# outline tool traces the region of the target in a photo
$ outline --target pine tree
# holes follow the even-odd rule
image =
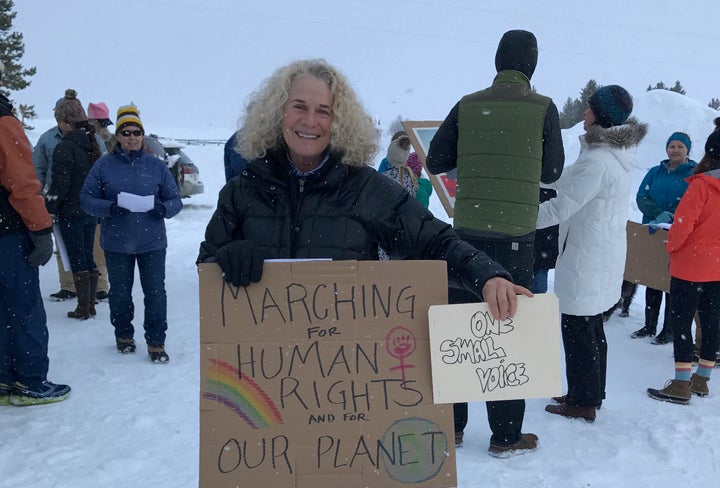
[[[685,96],[686,92],[682,86],[679,80],[677,80],[672,88],[669,88],[670,91],[673,91],[681,94]]]
[[[563,106],[563,108],[559,115],[561,128],[564,129],[571,127],[584,119],[584,112],[588,106],[588,99],[595,91],[601,87],[594,79],[590,79],[584,88],[580,92],[580,97],[577,99],[568,98]]]
[[[19,63],[25,51],[22,33],[12,31],[12,24],[17,14],[14,10],[14,0],[0,0],[0,59],[5,67],[5,74],[3,75],[1,93],[10,99],[10,91],[19,91],[30,85],[28,78],[36,74],[36,67],[25,68]],[[19,109],[22,121],[26,129],[33,129],[26,125],[25,121],[35,118],[34,105],[19,105]]]
[[[708,104],[709,107],[715,110],[720,110],[720,99],[716,98],[712,98],[710,102]]]
[[[657,89],[662,89],[679,93],[685,96],[686,92],[682,86],[681,82],[678,79],[672,87],[666,86],[663,81],[657,82],[655,86],[649,85],[646,91],[649,91]]]

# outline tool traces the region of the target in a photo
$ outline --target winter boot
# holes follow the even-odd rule
[[[647,389],[648,396],[657,400],[680,404],[688,404],[691,398],[691,381],[686,381],[673,379],[668,381],[663,389],[659,390],[650,388]]]
[[[136,350],[136,344],[133,338],[127,338],[117,337],[116,340],[116,346],[119,352],[123,354],[134,353]]]
[[[545,411],[554,414],[563,416],[569,418],[580,418],[585,420],[588,422],[594,422],[596,418],[596,407],[579,407],[566,403],[562,403],[558,405],[548,405],[545,407]]]
[[[58,290],[60,291],[50,294],[50,299],[53,301],[63,301],[76,298],[76,294],[72,291],[63,289]]]
[[[148,344],[148,353],[152,362],[157,363],[166,363],[169,361],[169,357],[166,352],[163,344]]]
[[[491,456],[499,458],[506,458],[535,451],[537,449],[538,439],[537,435],[530,433],[525,434],[521,434],[521,439],[517,442],[512,444],[506,445],[497,444],[491,441],[488,451]]]
[[[655,335],[656,331],[656,327],[652,326],[645,325],[644,327],[635,331],[631,334],[631,338],[637,338],[650,337]]]
[[[670,323],[670,311],[669,306],[670,305],[666,304],[664,315],[663,327],[660,333],[651,341],[653,344],[660,345],[669,343],[673,343],[674,336],[671,324]]]
[[[638,338],[655,336],[658,322],[658,311],[654,308],[652,308],[646,305],[645,310],[645,323],[644,327],[636,331],[631,334],[631,338]]]
[[[691,392],[699,396],[706,396],[709,394],[709,390],[707,384],[710,379],[709,377],[702,376],[697,374],[693,374],[690,381],[690,386]]]
[[[552,397],[553,401],[559,404],[566,404],[568,403],[568,399],[567,395],[564,395],[560,396]],[[595,407],[596,410],[600,410],[602,406],[602,400],[600,400],[599,405]]]
[[[652,339],[651,343],[657,345],[661,345],[671,343],[673,342],[673,334],[670,327],[664,327],[661,331],[657,336]]]
[[[96,305],[96,297],[99,275],[98,269],[94,269],[96,270],[89,271],[89,312],[92,317],[96,316],[95,303]]]
[[[75,310],[67,313],[67,317],[83,320],[89,319],[93,314],[91,316],[91,303],[94,312],[94,296],[90,295],[91,279],[91,271],[82,271],[84,272],[73,273],[73,278],[75,286],[77,298],[77,305]]]

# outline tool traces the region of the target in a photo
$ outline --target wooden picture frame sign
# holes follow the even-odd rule
[[[454,212],[456,181],[455,170],[447,173],[442,173],[435,175],[431,174],[428,170],[426,162],[426,158],[429,151],[430,142],[443,121],[402,121],[402,124],[411,141],[413,147],[423,165],[435,192],[438,196],[449,218],[453,218]]]

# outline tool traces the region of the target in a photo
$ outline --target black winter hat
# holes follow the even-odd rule
[[[505,33],[501,39],[498,46],[495,59],[495,65],[498,72],[506,70],[514,70],[519,71],[526,75],[528,79],[531,79],[537,65],[538,53],[537,40],[533,33],[523,30],[512,30]]]
[[[632,97],[625,89],[617,85],[611,85],[602,87],[594,92],[588,99],[589,105],[599,125],[605,128],[623,124],[631,114],[633,107]]]
[[[706,154],[715,159],[720,159],[720,117],[714,118],[714,123],[716,126],[715,130],[711,133],[706,142],[705,146],[705,150]]]

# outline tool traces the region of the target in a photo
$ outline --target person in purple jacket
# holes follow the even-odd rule
[[[100,242],[105,254],[110,287],[109,298],[111,322],[114,327],[117,348],[122,354],[135,352],[132,291],[135,266],[137,262],[144,298],[144,328],[149,357],[153,362],[164,363],[170,359],[164,348],[167,328],[167,300],[165,288],[165,267],[167,240],[164,219],[173,217],[181,210],[182,204],[178,187],[165,163],[143,150],[144,130],[137,107],[128,105],[118,108],[116,123],[116,136],[119,143],[114,151],[100,158],[90,170],[80,195],[82,208],[87,213],[101,218],[101,233]],[[147,211],[139,211],[126,203],[126,194],[137,197],[152,196],[154,201]]]

